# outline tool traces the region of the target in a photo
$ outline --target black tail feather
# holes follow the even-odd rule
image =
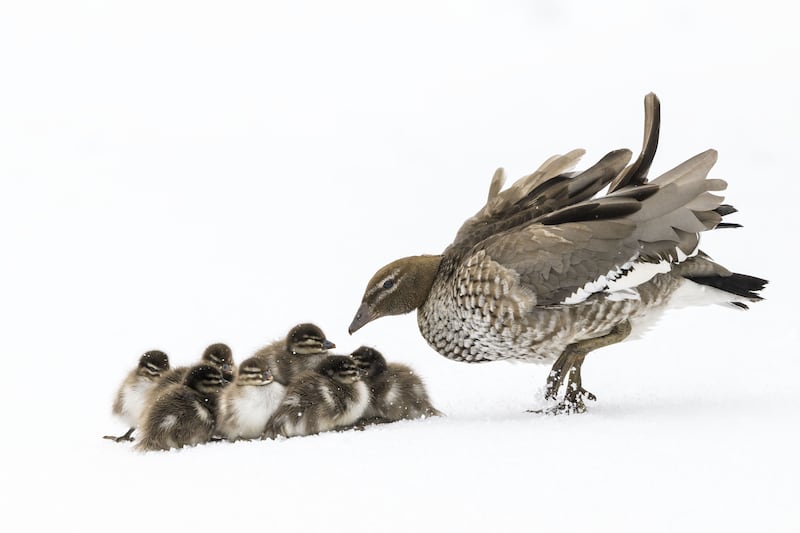
[[[736,208],[729,204],[722,204],[713,210],[718,213],[720,216],[724,216],[738,212]]]
[[[736,228],[739,228],[744,227],[740,224],[736,223],[730,223],[722,222],[718,224],[717,224],[714,229]]]
[[[722,204],[715,209],[713,211],[723,217],[738,212],[738,210],[733,206],[729,204]],[[734,228],[740,228],[743,226],[737,223],[721,222],[715,226],[715,229]]]
[[[715,275],[705,276],[685,276],[687,279],[700,284],[713,287],[738,296],[746,298],[752,301],[756,301],[764,299],[757,293],[763,289],[769,281],[764,279],[753,276],[738,273],[734,273],[728,276]]]

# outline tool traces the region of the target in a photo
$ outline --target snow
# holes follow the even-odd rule
[[[0,125],[2,336],[7,376],[3,390],[2,517],[17,530],[263,529],[273,531],[798,531],[798,351],[795,212],[800,39],[783,2],[417,2],[139,2],[128,4],[81,1],[4,3],[0,20]],[[378,268],[401,256],[442,251],[464,220],[481,208],[495,167],[505,166],[511,182],[552,155],[583,147],[582,169],[615,148],[641,146],[643,96],[651,90],[660,95],[663,121],[653,177],[711,146],[721,154],[710,176],[728,180],[727,200],[741,211],[729,218],[745,227],[706,234],[700,247],[730,269],[771,279],[764,301],[745,313],[716,306],[668,313],[645,338],[604,349],[586,358],[583,384],[599,398],[584,415],[551,417],[524,412],[540,405],[548,367],[505,363],[471,365],[444,360],[423,343],[412,315],[380,319],[350,337],[346,334],[367,281]],[[434,403],[448,417],[275,442],[216,443],[175,452],[142,454],[100,436],[127,429],[110,415],[115,389],[145,350],[162,348],[175,364],[190,364],[212,342],[227,342],[239,362],[304,320],[318,323],[343,354],[368,344],[423,375]]]

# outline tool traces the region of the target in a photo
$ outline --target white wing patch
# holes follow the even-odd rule
[[[657,263],[638,261],[634,259],[607,273],[594,280],[587,283],[561,302],[561,304],[568,305],[580,303],[586,300],[595,293],[604,293],[610,301],[633,300],[639,300],[640,296],[637,287],[647,282],[657,275],[671,270],[673,264],[666,260]]]

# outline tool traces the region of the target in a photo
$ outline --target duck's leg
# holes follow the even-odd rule
[[[582,387],[581,366],[588,352],[584,353],[581,353],[576,359],[569,373],[569,378],[567,384],[566,395],[573,394],[578,397],[584,397],[589,400],[594,401],[596,400],[596,396]]]
[[[545,399],[555,399],[566,377],[573,365],[575,357],[575,348],[576,344],[572,344],[567,346],[562,353],[554,363],[548,376],[545,394]]]
[[[554,399],[565,379],[567,380],[566,389],[564,399],[555,406],[545,410],[533,411],[550,414],[565,414],[585,412],[584,398],[594,401],[597,397],[582,387],[581,366],[587,355],[594,350],[620,342],[626,338],[631,332],[630,322],[626,320],[614,326],[610,332],[603,336],[577,342],[568,346],[554,364],[549,375],[545,395],[546,399]]]
[[[102,438],[112,440],[116,442],[130,441],[134,441],[134,438],[131,436],[135,429],[135,428],[131,427],[124,435],[118,436],[107,435]]]

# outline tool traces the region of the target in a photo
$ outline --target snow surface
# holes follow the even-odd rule
[[[798,531],[798,432],[797,235],[790,220],[798,192],[798,36],[791,4],[780,2],[401,2],[160,2],[6,2],[0,8],[0,124],[2,337],[6,366],[0,516],[17,531],[158,530],[375,531]],[[350,337],[346,332],[367,281],[379,266],[405,255],[439,252],[450,242],[461,222],[482,206],[494,168],[505,165],[511,180],[533,170],[550,155],[584,147],[583,169],[613,148],[641,146],[643,96],[651,90],[662,98],[662,138],[653,171],[662,172],[711,146],[721,153],[712,175],[729,181],[727,196],[744,228],[709,233],[701,247],[731,269],[771,279],[766,301],[743,313],[717,306],[668,314],[646,338],[593,353],[584,365],[584,383],[599,399],[584,416],[549,417],[523,413],[540,404],[547,367],[498,363],[475,366],[444,360],[423,343],[412,315],[379,320]],[[109,414],[116,388],[142,352],[160,347],[177,363],[191,363],[210,342],[228,342],[239,362],[301,321],[316,321],[345,354],[365,343],[424,375],[435,405],[449,417],[276,442],[219,443],[176,452],[142,454],[99,437],[126,428]]]

